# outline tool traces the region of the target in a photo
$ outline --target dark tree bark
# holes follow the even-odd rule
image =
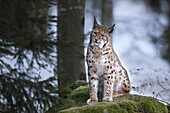
[[[102,20],[102,24],[108,27],[111,27],[113,24],[113,10],[112,12],[113,8],[113,0],[102,0],[102,17],[101,15]],[[111,40],[112,41],[113,41],[112,37]]]
[[[93,0],[92,3],[94,16],[95,16],[100,19],[101,24],[106,25],[104,26],[111,27],[113,24],[113,0]]]
[[[105,26],[110,26],[111,27],[113,23],[113,10],[112,12],[113,8],[113,0],[102,0],[102,18],[101,16],[102,20],[102,24],[107,25]]]
[[[58,79],[59,91],[62,91],[64,88],[77,80],[84,79],[85,81],[85,76],[84,57],[84,39],[83,35],[84,31],[84,14],[85,4],[85,0],[59,0],[58,3],[58,49],[57,48],[58,54]]]
[[[102,9],[101,11],[102,7],[102,0],[93,0],[90,2],[92,2],[93,16],[95,16],[95,17],[100,19],[101,20],[97,20],[101,22]]]
[[[112,12],[113,8],[113,0],[93,0],[92,2],[93,12],[94,16],[98,17],[101,21],[102,24],[106,26],[112,26],[113,22],[113,10]]]
[[[55,61],[53,57],[55,52],[54,47],[55,41],[52,41],[46,33],[47,25],[48,9],[50,5],[50,1],[38,0],[35,1],[31,0],[7,0],[3,1],[1,0],[0,3],[0,48],[0,113],[26,113],[24,112],[33,113],[37,113],[45,111],[53,104],[56,103],[57,98],[56,97],[56,86],[54,86],[56,80],[53,76],[45,80],[40,79],[40,71],[37,69],[47,69],[49,65],[54,67]]]
[[[167,59],[170,65],[170,1],[168,0],[167,0],[169,7],[168,15],[169,23],[168,27],[167,28],[167,33],[165,41],[166,42],[168,46],[167,47],[167,53],[166,51],[167,55],[165,55],[165,59]]]

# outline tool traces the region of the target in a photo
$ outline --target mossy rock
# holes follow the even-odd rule
[[[151,97],[147,97],[134,95],[126,95],[121,97],[115,98],[113,102],[99,102],[95,104],[91,105],[87,105],[79,107],[75,107],[63,110],[58,113],[61,113],[95,113],[168,113],[168,111],[167,107],[163,104],[161,103],[157,100]]]
[[[68,98],[75,100],[77,102],[81,103],[85,103],[89,97],[89,95],[88,91],[89,93],[88,88],[87,86],[81,86],[77,88],[71,92],[68,96]]]
[[[48,109],[45,113],[58,113],[58,111],[72,107],[80,106],[81,104],[81,106],[86,104],[86,101],[89,97],[88,89],[88,85],[86,81],[80,80],[82,81],[77,81],[66,88],[62,91],[63,94],[62,95],[58,100],[58,102],[52,107]]]
[[[70,85],[63,90],[59,92],[61,96],[61,98],[67,98],[70,93],[77,88],[81,86],[86,86],[89,84],[85,81],[83,80],[79,80],[74,83]]]
[[[167,113],[170,113],[170,103],[167,107],[169,112]]]
[[[166,106],[155,99],[151,97],[140,96],[136,95],[127,95],[120,97],[114,98],[113,102],[99,102],[92,105],[86,105],[86,101],[89,97],[88,92],[88,86],[80,86],[74,90],[68,95],[66,99],[61,99],[61,102],[57,104],[48,110],[46,113],[58,113],[56,112],[63,113],[168,113],[168,110]]]
[[[59,99],[58,103],[57,103],[52,107],[48,109],[45,113],[57,113],[62,110],[65,109],[72,107],[77,107],[73,105],[77,104],[76,103],[74,100],[70,99],[65,99],[61,98],[63,99]]]

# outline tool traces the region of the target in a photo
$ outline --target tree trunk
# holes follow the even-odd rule
[[[102,20],[102,24],[107,25],[105,26],[110,26],[111,27],[113,23],[113,10],[112,12],[113,8],[113,0],[102,0],[102,17],[101,15]]]
[[[113,0],[93,0],[92,3],[93,9],[93,13],[95,17],[96,15],[97,19],[98,17],[101,23],[102,24],[108,27],[111,27],[113,24]]]
[[[100,19],[100,20],[97,20],[101,22],[101,20],[102,11],[101,13],[102,5],[102,0],[93,0],[90,2],[92,2],[93,16],[95,16],[95,17]]]
[[[84,36],[83,38],[84,30],[84,16],[85,4],[85,0],[59,0],[58,3],[58,46],[57,50],[58,52],[58,66],[57,70],[58,74],[58,79],[59,91],[61,91],[66,87],[77,80],[83,79],[84,80],[85,80],[85,76],[84,57]]]
[[[95,16],[100,19],[101,23],[102,24],[106,26],[110,26],[111,27],[113,23],[113,10],[112,12],[113,8],[113,0],[93,0],[92,3],[92,7],[94,16]]]

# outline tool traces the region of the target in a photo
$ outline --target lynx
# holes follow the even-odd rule
[[[114,29],[115,23],[112,27],[108,28],[102,25],[98,24],[95,18],[94,16],[94,23],[93,28],[91,32],[89,45],[88,46],[86,59],[88,66],[89,89],[90,98],[87,100],[87,104],[92,104],[98,101],[98,95],[97,97],[99,80],[103,80],[103,97],[102,101],[108,101],[106,102],[113,101],[113,97],[121,96],[126,94],[130,92],[130,82],[127,71],[125,69],[122,65],[118,57],[114,51],[112,47],[111,40],[111,35]]]

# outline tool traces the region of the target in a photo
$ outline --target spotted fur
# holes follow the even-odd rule
[[[86,58],[88,66],[89,89],[90,97],[87,101],[87,104],[91,104],[98,101],[98,95],[97,97],[98,87],[98,83],[100,78],[103,78],[103,101],[112,101],[113,99],[113,97],[115,97],[123,95],[130,92],[130,83],[129,78],[127,72],[123,66],[122,65],[118,57],[114,51],[112,47],[111,40],[111,35],[115,25],[114,25],[110,28],[108,28],[102,25],[100,25],[97,23],[95,17],[94,20],[94,25],[91,33],[90,40],[88,47],[87,54],[87,58]]]

